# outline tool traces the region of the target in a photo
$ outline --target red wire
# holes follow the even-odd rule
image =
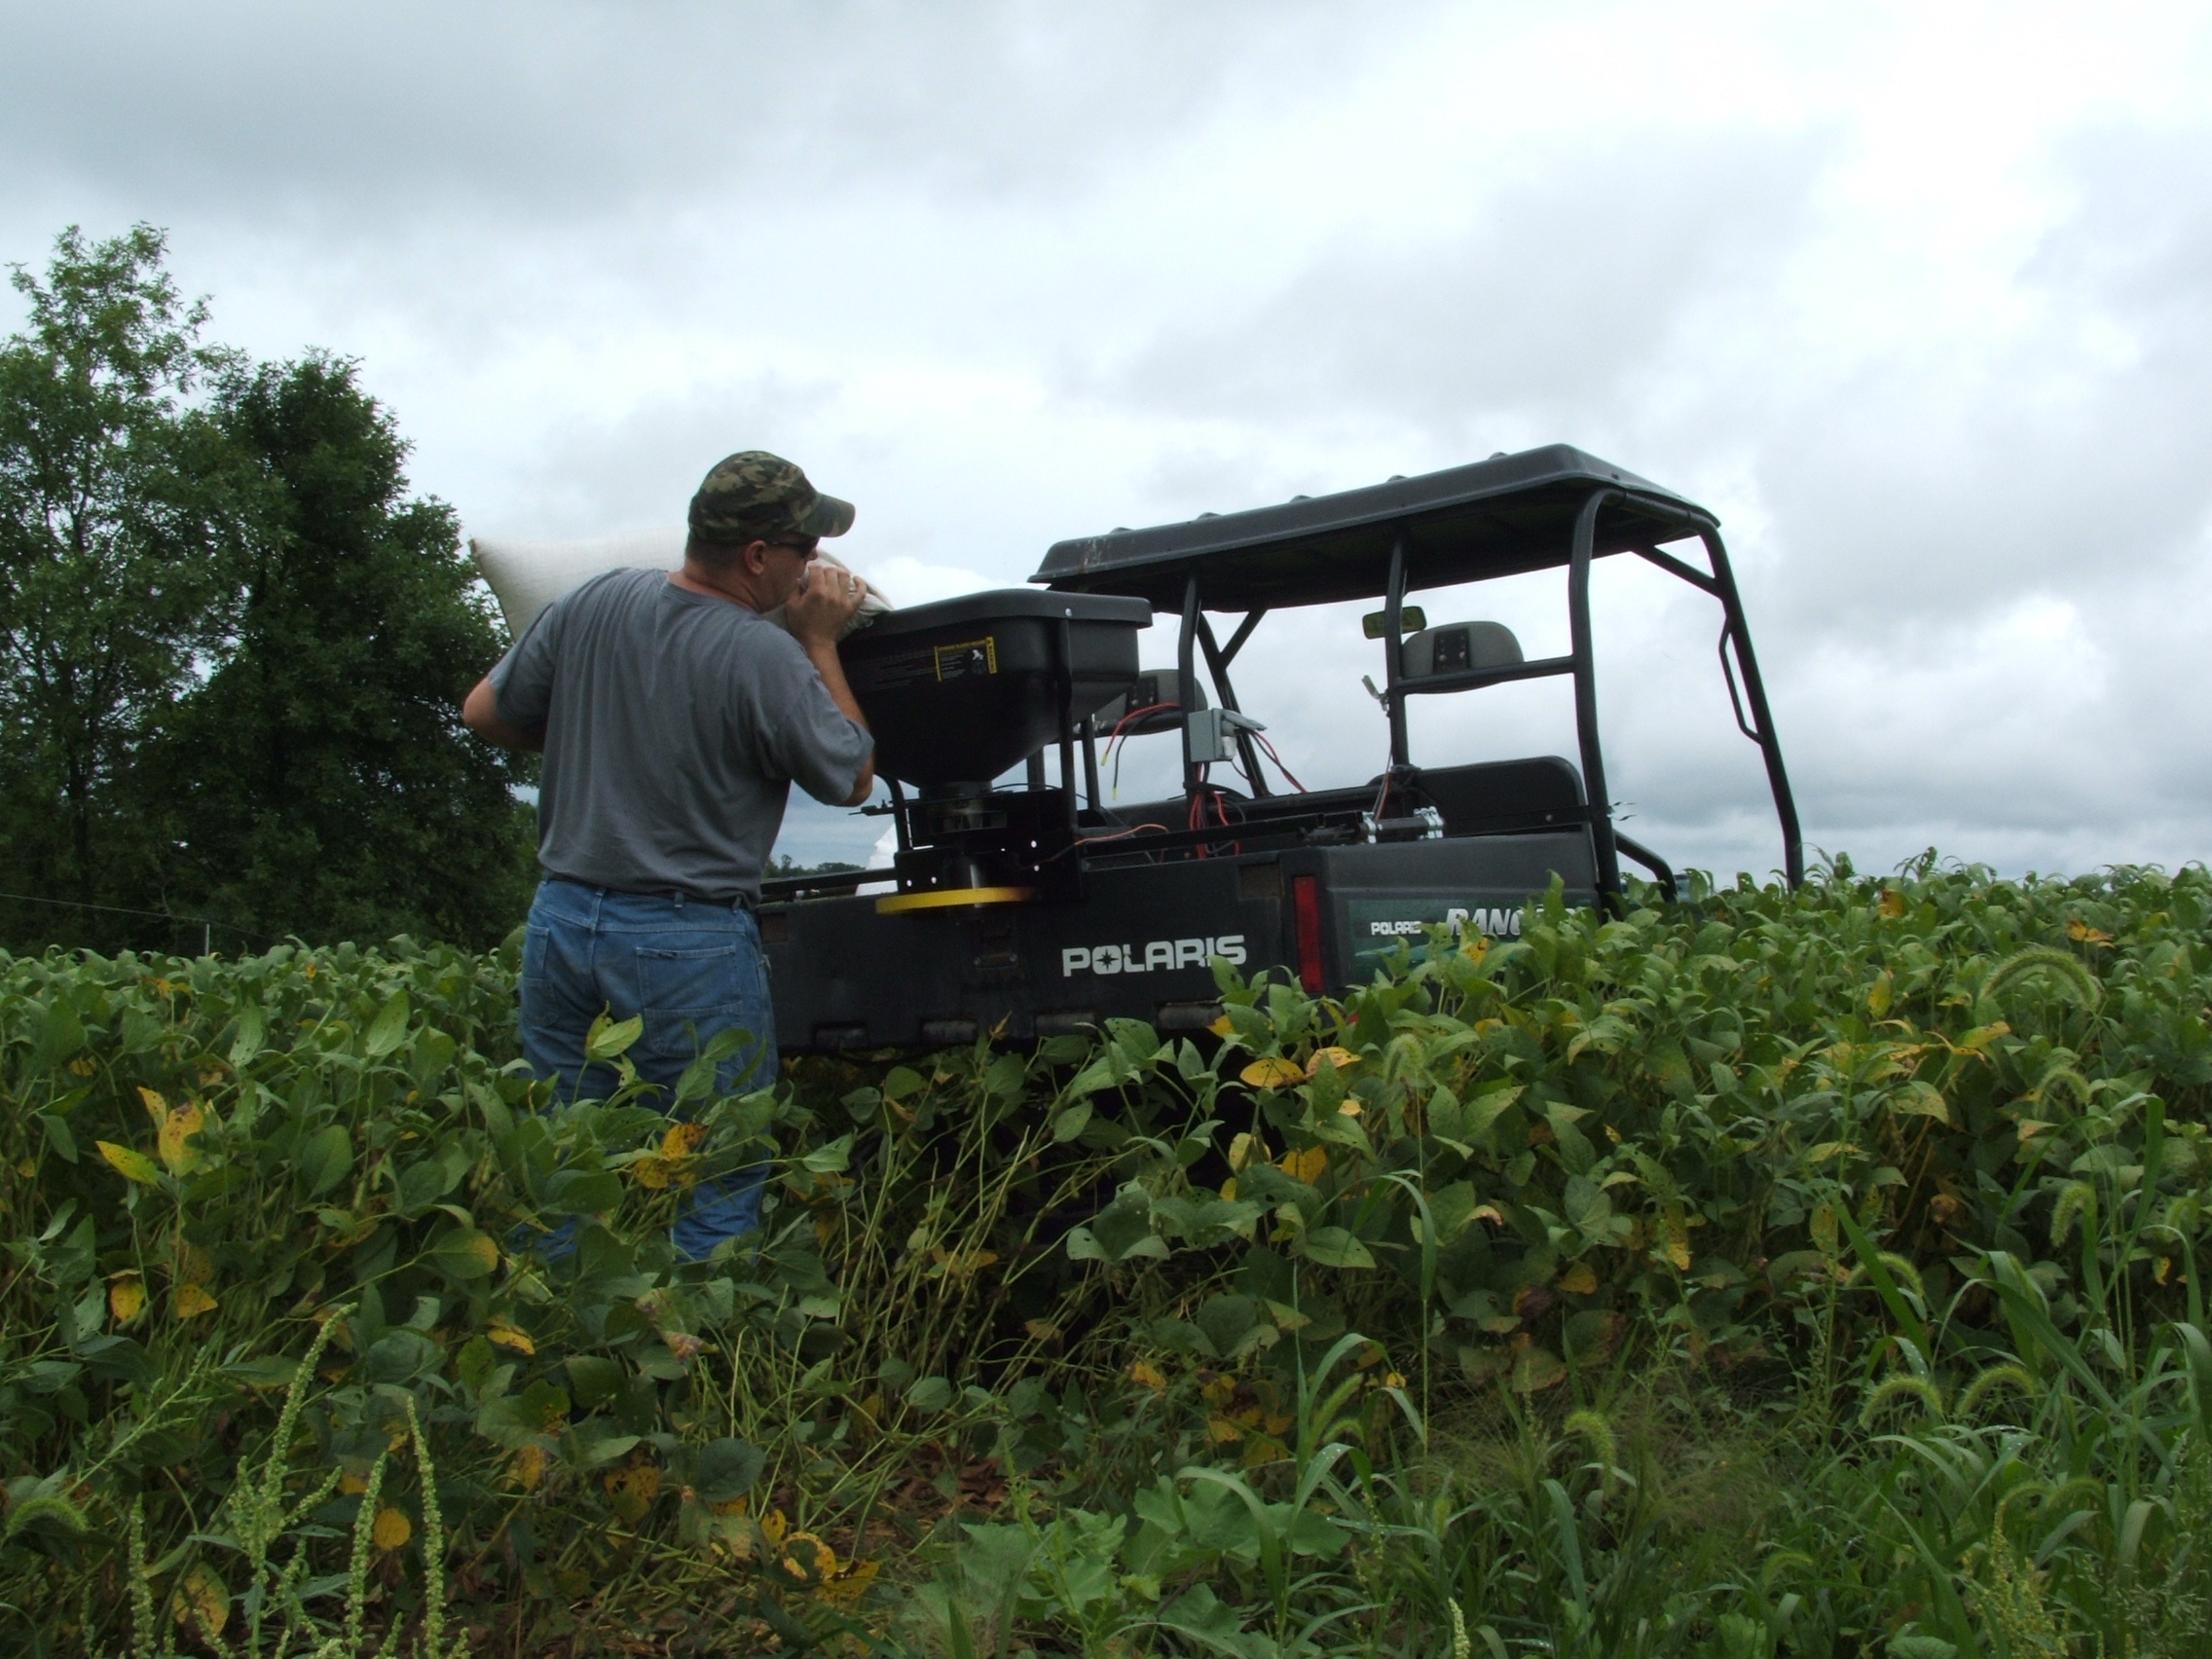
[[[1282,761],[1272,743],[1256,730],[1253,735],[1260,745],[1282,772],[1285,778],[1301,793],[1309,793],[1308,789]]]

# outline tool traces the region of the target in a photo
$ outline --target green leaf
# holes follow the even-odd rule
[[[691,1463],[691,1484],[700,1499],[710,1503],[731,1502],[755,1488],[764,1470],[765,1458],[761,1450],[741,1438],[723,1437],[708,1443],[694,1454]]]
[[[588,1411],[610,1404],[619,1397],[624,1380],[624,1371],[618,1362],[603,1356],[578,1354],[569,1356],[565,1362],[574,1403]]]
[[[78,1151],[73,1135],[65,1119],[55,1112],[37,1113],[37,1121],[46,1139],[56,1155],[66,1162],[73,1164],[78,1161]]]
[[[643,1014],[618,1022],[610,1022],[603,1012],[594,1021],[587,1035],[585,1051],[588,1061],[603,1063],[612,1061],[626,1052],[642,1037],[644,1026]]]
[[[160,1173],[155,1164],[142,1154],[130,1148],[103,1140],[95,1142],[95,1146],[105,1161],[128,1180],[135,1184],[151,1186],[159,1185]]]
[[[1083,1100],[1060,1111],[1054,1118],[1052,1133],[1055,1143],[1063,1143],[1075,1138],[1088,1125],[1093,1115],[1093,1108],[1089,1100]]]
[[[364,1042],[364,1050],[368,1057],[375,1059],[387,1055],[397,1049],[405,1039],[411,1009],[408,993],[402,988],[380,1011],[368,1028]]]
[[[1325,1226],[1310,1230],[1300,1236],[1295,1246],[1296,1253],[1324,1266],[1339,1268],[1373,1268],[1376,1262],[1364,1243],[1343,1227]]]
[[[565,1169],[555,1173],[546,1183],[544,1208],[551,1213],[601,1214],[617,1209],[624,1194],[619,1177],[609,1170]]]
[[[955,1389],[944,1377],[932,1375],[918,1379],[905,1390],[904,1399],[913,1410],[925,1416],[934,1416],[947,1409],[955,1397]]]
[[[353,1156],[350,1136],[342,1124],[329,1124],[309,1136],[294,1155],[295,1174],[310,1199],[328,1193],[343,1182],[351,1169]]]
[[[238,1029],[228,1055],[229,1063],[235,1068],[244,1066],[260,1052],[266,1041],[266,1012],[259,1001],[248,1001],[240,1008],[238,1014]]]
[[[471,1227],[446,1232],[425,1254],[425,1260],[447,1277],[462,1282],[487,1276],[498,1269],[500,1257],[497,1242],[488,1235]]]

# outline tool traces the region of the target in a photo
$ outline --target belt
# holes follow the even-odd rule
[[[641,891],[637,896],[670,900],[678,903],[691,903],[709,907],[751,910],[755,907],[755,899],[751,894],[740,893],[730,898],[716,897],[679,888]]]
[[[716,908],[754,910],[757,905],[753,894],[741,892],[733,897],[719,897],[675,887],[645,890],[620,889],[562,876],[548,874],[547,879],[600,893],[620,893],[626,896],[650,898]]]

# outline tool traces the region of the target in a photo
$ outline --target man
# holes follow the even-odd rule
[[[608,1092],[612,1073],[586,1064],[585,1036],[602,1010],[617,1020],[643,1014],[645,1028],[629,1054],[643,1078],[670,1089],[711,1038],[735,1028],[750,1038],[717,1072],[723,1092],[767,1086],[776,1066],[768,978],[753,907],[793,780],[826,804],[862,805],[873,790],[872,739],[841,668],[835,645],[867,590],[847,571],[811,563],[818,539],[849,530],[854,507],[816,491],[796,465],[765,452],[741,452],[715,465],[692,499],[682,571],[615,571],[552,604],[465,699],[463,722],[495,743],[545,752],[539,805],[541,884],[528,920],[520,1015],[526,1058],[566,1098]],[[757,1230],[762,1168],[696,1188],[673,1234],[680,1254],[699,1260],[723,1240]],[[760,614],[784,605],[781,629]]]

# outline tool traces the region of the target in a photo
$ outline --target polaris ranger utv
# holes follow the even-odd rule
[[[1287,973],[1314,993],[1359,981],[1396,941],[1436,925],[1506,935],[1557,873],[1574,903],[1617,904],[1623,854],[1674,895],[1665,861],[1616,830],[1608,807],[1595,692],[1588,580],[1595,558],[1631,552],[1708,593],[1722,607],[1721,663],[1740,728],[1762,750],[1791,886],[1803,876],[1799,827],[1745,617],[1714,514],[1572,447],[1554,446],[1335,495],[1054,544],[1028,588],[993,591],[895,611],[844,642],[842,659],[876,741],[896,835],[895,870],[768,880],[759,917],[774,982],[779,1045],[785,1053],[973,1042],[979,1032],[1018,1044],[1130,1015],[1170,1031],[1203,1028],[1219,1014],[1210,959]],[[1390,761],[1383,775],[1354,787],[1275,793],[1261,763],[1266,738],[1237,703],[1230,669],[1272,608],[1380,599],[1365,631],[1379,642]],[[1572,679],[1579,764],[1554,756],[1466,765],[1417,765],[1408,748],[1407,700],[1546,676]],[[1571,650],[1530,661],[1496,622],[1428,623],[1408,594],[1566,566]],[[1099,741],[1166,729],[1181,732],[1183,792],[1167,800],[1110,810],[1099,790]],[[1137,636],[1160,615],[1176,627],[1175,667],[1140,671]],[[1704,570],[1664,549],[1693,539],[1703,546]],[[1224,643],[1209,613],[1241,613]],[[1022,783],[992,785],[1026,762]]]

